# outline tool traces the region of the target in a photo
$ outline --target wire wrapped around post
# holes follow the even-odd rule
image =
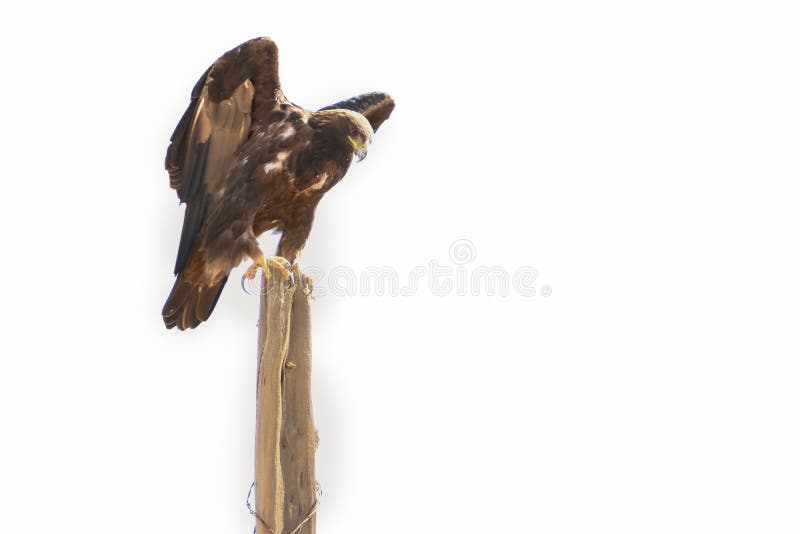
[[[286,281],[279,269],[271,265],[269,279],[263,278],[258,328],[258,363],[255,459],[255,509],[257,534],[315,534],[315,514],[318,506],[314,464],[318,440],[313,420],[311,397],[311,329],[310,308],[312,280],[298,270],[294,269],[294,280]]]

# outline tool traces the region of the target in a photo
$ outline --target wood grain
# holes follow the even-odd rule
[[[261,297],[258,339],[258,362],[255,482],[255,508],[257,516],[257,534],[315,534],[316,486],[314,464],[317,442],[311,400],[311,321],[310,316],[311,280],[295,269],[295,282],[290,284],[283,281],[279,272],[272,265],[269,283],[262,279],[267,290]]]

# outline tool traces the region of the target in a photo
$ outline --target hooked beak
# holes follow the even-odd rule
[[[367,143],[359,144],[356,140],[351,137],[349,137],[350,142],[353,147],[354,153],[357,157],[357,161],[362,161],[366,157],[368,148]]]

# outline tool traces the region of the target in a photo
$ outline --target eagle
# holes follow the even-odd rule
[[[395,105],[389,94],[377,92],[362,94],[312,112],[286,100],[279,82],[277,45],[268,37],[260,37],[244,43],[220,56],[203,74],[192,90],[190,103],[171,136],[165,162],[171,186],[186,206],[174,273],[178,276],[161,312],[166,328],[192,329],[210,317],[231,271],[248,257],[253,263],[244,276],[253,278],[260,267],[268,275],[268,263],[278,267],[287,279],[310,233],[316,208],[323,195],[342,179],[354,158],[363,160],[374,133],[390,115]],[[256,237],[270,229],[282,232],[275,257],[267,257],[261,250]]]

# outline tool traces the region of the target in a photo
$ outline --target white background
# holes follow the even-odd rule
[[[167,141],[201,72],[222,52],[253,36],[271,35],[280,46],[282,83],[289,99],[313,109],[370,89],[392,92],[398,108],[377,134],[369,155],[323,200],[302,263],[322,269],[392,266],[404,279],[414,266],[451,264],[448,249],[456,239],[470,239],[478,255],[468,266],[535,267],[552,296],[436,295],[424,284],[413,296],[321,295],[314,304],[314,401],[321,442],[317,462],[323,494],[319,533],[795,533],[800,531],[800,342],[799,153],[800,131],[799,18],[794,1],[563,2],[342,2],[48,2],[5,7],[2,23],[2,334],[0,378],[0,533],[250,533],[253,523],[243,504],[252,477],[257,299],[229,283],[210,321],[193,332],[165,331],[159,311],[170,288],[182,214],[162,166]]]

